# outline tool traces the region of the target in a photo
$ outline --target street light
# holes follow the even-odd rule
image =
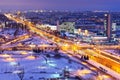
[[[78,29],[78,33],[80,36],[81,30],[81,29]]]
[[[88,33],[88,30],[85,30],[85,34],[87,37]]]

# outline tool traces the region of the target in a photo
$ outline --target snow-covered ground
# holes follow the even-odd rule
[[[0,35],[6,36],[5,37],[10,39],[14,38],[14,33],[15,33],[17,29],[9,28],[5,29],[4,29],[0,31]],[[25,30],[19,29],[16,35],[18,36],[21,35],[25,34],[27,32]]]
[[[11,40],[11,43],[10,42],[8,44],[5,45],[4,43],[3,45],[1,46],[2,48],[10,48],[10,47],[16,47],[16,46],[29,46],[29,47],[35,47],[35,46],[40,47],[41,45],[44,45],[44,46],[47,45],[48,46],[49,45],[49,46],[52,46],[55,47],[56,45],[53,44],[51,41],[45,40],[41,38],[39,36],[32,36],[26,39],[20,40],[19,41],[18,40],[15,42],[16,37],[15,39]],[[18,38],[22,36],[19,36]],[[12,43],[12,41],[15,43]],[[27,35],[27,34],[26,34]],[[12,43],[12,44],[11,44]]]
[[[22,79],[24,80],[46,80],[46,78],[54,78],[65,77],[63,76],[63,72],[66,68],[69,71],[71,76],[77,76],[81,77],[86,80],[94,80],[99,79],[95,72],[92,71],[86,67],[82,64],[80,63],[83,63],[79,61],[79,63],[72,60],[74,59],[66,57],[68,55],[61,55],[64,57],[58,58],[54,58],[55,52],[49,50],[45,52],[36,54],[32,51],[27,51],[23,50],[25,51],[5,51],[1,52],[0,57],[0,80],[21,80],[20,77],[20,76],[24,78]],[[54,44],[50,44],[53,42],[45,39],[41,38],[37,36],[30,36],[32,37],[22,40],[20,40],[14,43],[3,46],[6,47],[11,47],[19,45],[17,44],[26,45],[35,45],[39,46],[45,44],[53,45],[54,47]],[[14,34],[16,30],[12,29],[5,29],[4,31],[0,32],[0,35],[4,35],[5,36],[9,38],[7,39],[14,39],[13,33]],[[19,30],[18,35],[20,36],[27,32]],[[102,80],[111,80],[113,79],[106,78]],[[51,56],[50,58],[45,55],[50,54]],[[75,79],[73,80],[77,80],[79,79]],[[65,53],[60,53],[63,54]]]
[[[81,76],[85,79],[87,80],[91,78],[93,79],[94,80],[93,78],[97,77],[93,74],[96,74],[90,70],[86,68],[82,65],[74,62],[69,63],[68,59],[64,58],[65,57],[61,58],[57,59],[58,58],[48,58],[46,56],[46,59],[44,58],[45,56],[44,54],[38,55],[38,57],[37,58],[33,58],[35,57],[31,55],[34,54],[32,51],[4,51],[4,53],[0,55],[0,80],[20,80],[18,76],[18,73],[23,70],[24,70],[24,74],[22,75],[24,75],[23,80],[33,80],[32,78],[34,78],[34,80],[40,80],[42,80],[38,78],[56,78],[61,77],[63,76],[59,74],[63,74],[63,70],[67,68],[71,73],[72,74]],[[49,54],[53,54],[55,53],[50,53],[49,51]],[[47,62],[46,61],[47,58]],[[81,69],[82,68],[84,69]]]
[[[31,44],[35,45],[48,44],[52,43],[48,41],[40,38],[39,36],[31,36],[33,37],[26,39],[28,40],[21,41],[27,45],[31,45],[29,44],[33,45]]]
[[[112,55],[116,57],[120,58],[120,53],[116,52],[116,50],[105,50],[103,51],[107,52]]]

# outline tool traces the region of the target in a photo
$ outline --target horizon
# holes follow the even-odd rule
[[[120,11],[116,11],[102,10],[75,10],[77,11],[73,10],[49,10],[43,9],[45,10],[39,9],[35,9],[21,10],[17,9],[19,10],[1,10],[0,8],[0,12],[17,12],[18,11],[23,12],[27,12],[25,11],[30,12],[99,12],[97,13],[101,12],[106,13],[116,12],[120,12]]]
[[[106,1],[102,0],[98,1],[94,0],[68,0],[70,1],[64,0],[41,0],[37,1],[39,0],[33,0],[35,1],[31,0],[27,1],[23,0],[10,0],[12,1],[4,0],[0,0],[0,9],[4,11],[11,11],[18,10],[22,11],[29,10],[51,10],[66,11],[64,10],[73,11],[94,11],[96,10],[101,11],[99,10],[104,11],[120,11],[120,4],[119,6],[120,1],[118,0],[115,1],[113,0]]]

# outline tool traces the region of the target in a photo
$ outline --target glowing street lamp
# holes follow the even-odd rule
[[[5,54],[1,55],[0,56],[4,58],[11,57],[11,55]]]
[[[81,32],[81,29],[78,29],[78,34],[82,33]]]
[[[16,61],[15,60],[15,59],[11,57],[7,58],[6,57],[5,61],[10,62]]]
[[[33,60],[35,60],[35,56],[29,55],[31,56],[26,57],[26,59]]]
[[[20,53],[23,55],[26,55],[28,53],[24,51]]]
[[[87,37],[88,33],[88,30],[85,30],[85,34]]]
[[[77,50],[77,46],[75,45],[72,46],[72,51],[75,53]]]

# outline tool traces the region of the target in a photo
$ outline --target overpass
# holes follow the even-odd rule
[[[8,18],[13,20],[17,22],[19,22],[28,26],[30,31],[31,32],[35,33],[46,38],[46,36],[48,40],[49,39],[53,41],[55,42],[53,43],[56,43],[62,50],[67,51],[72,51],[74,55],[74,52],[78,52],[78,50],[82,50],[82,49],[81,45],[75,43],[75,42],[68,40],[63,39],[50,34],[41,30],[36,28],[35,25],[28,21],[22,21],[21,19],[12,17],[11,15],[7,14],[5,14]],[[86,53],[82,55],[88,55],[90,59],[95,61],[111,69],[119,74],[120,74],[120,62],[116,61],[117,60],[111,59],[108,55],[107,57],[103,55],[101,55],[104,54],[105,53],[101,52],[102,53],[103,54],[98,54],[100,53],[97,52],[93,49],[83,49],[84,50],[82,51]],[[92,48],[95,46],[89,45],[89,47],[86,47],[84,48],[88,48],[92,47]]]
[[[26,45],[14,46],[2,48],[0,48],[0,50],[14,50],[12,51],[16,50],[14,51],[19,50],[29,50],[27,51],[35,49],[42,50],[53,50],[58,49],[58,46],[56,45],[50,45],[46,44],[42,44],[38,46],[34,45]]]

